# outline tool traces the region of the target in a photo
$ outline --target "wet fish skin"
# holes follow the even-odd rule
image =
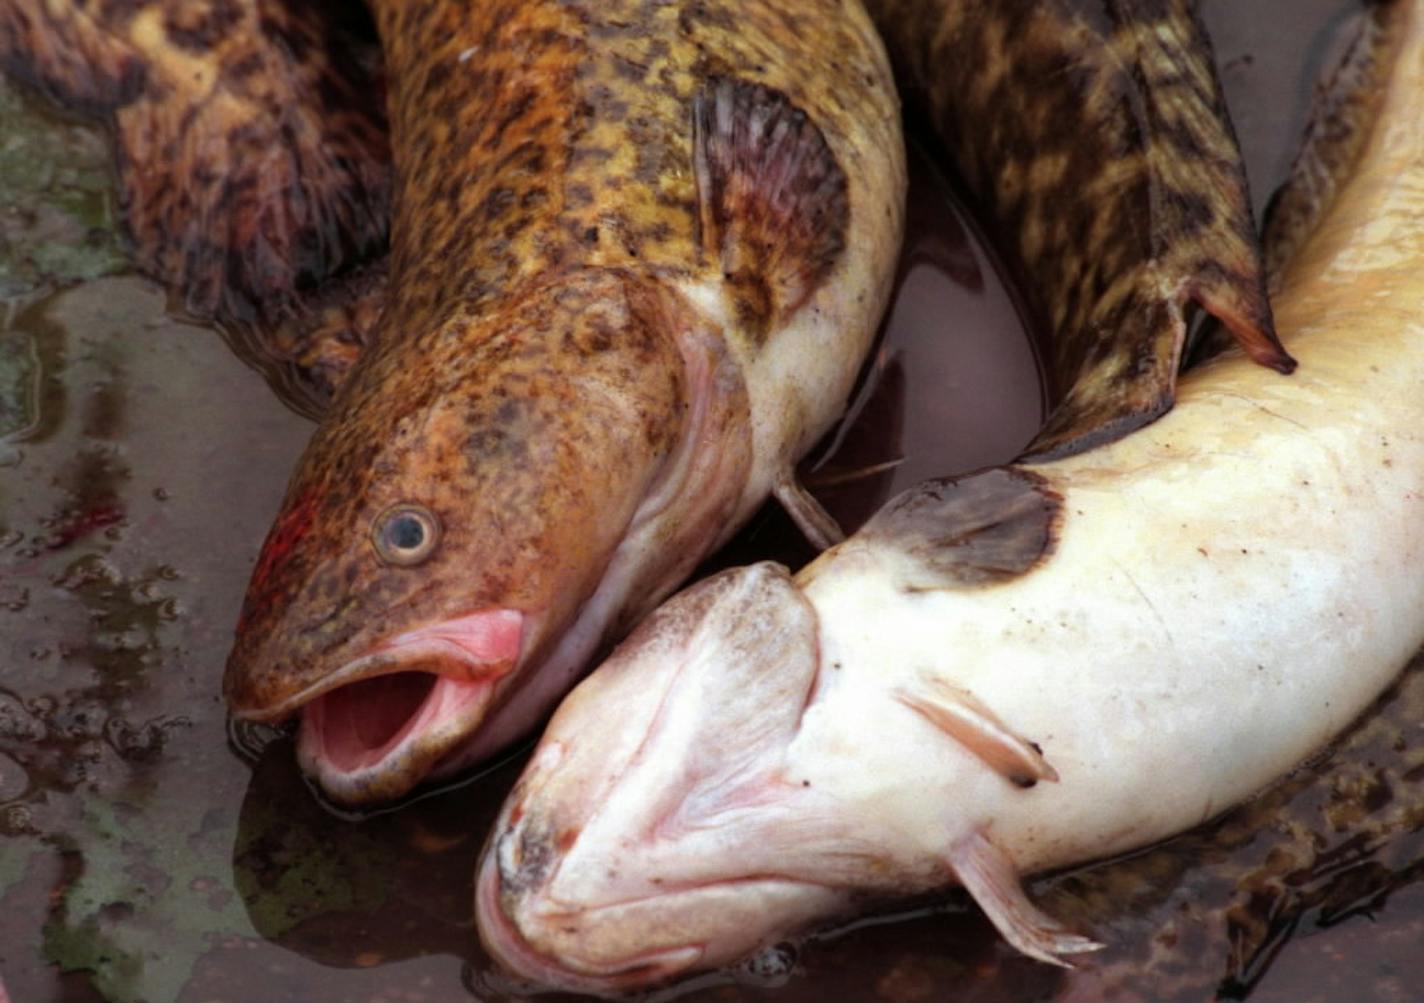
[[[1187,338],[1186,313],[1195,303],[1221,320],[1255,359],[1287,373],[1292,362],[1275,336],[1244,173],[1212,58],[1210,41],[1191,0],[1021,0],[951,3],[940,0],[873,0],[867,5],[887,42],[908,101],[925,114],[1012,268],[1039,332],[1054,410],[1026,454],[1044,459],[1072,454],[1144,426],[1169,409]]]
[[[902,211],[903,172],[896,101],[880,45],[858,5],[825,0],[815,6],[590,4],[376,5],[390,82],[396,181],[386,308],[300,464],[253,577],[224,687],[236,715],[273,720],[305,707],[300,758],[330,796],[349,805],[389,799],[494,752],[528,728],[569,685],[597,646],[629,627],[753,510],[838,414],[888,294]],[[443,530],[437,552],[419,567],[384,566],[371,545],[384,514],[408,503],[430,511]],[[424,703],[411,685],[409,727],[391,748],[385,716],[395,690],[358,685],[374,676],[401,676],[433,687]]]
[[[309,296],[384,250],[389,216],[390,180],[382,76],[360,31],[360,16],[324,0],[301,4],[267,0],[72,1],[0,2],[0,67],[34,85],[63,106],[106,123],[114,137],[121,223],[137,268],[168,286],[183,313],[219,324],[227,337],[260,355],[283,338],[306,340]],[[314,408],[325,388],[312,389],[305,373],[286,368],[268,375],[295,400]]]
[[[793,577],[773,564],[729,571],[673,598],[572,694],[554,718],[494,829],[477,877],[477,917],[486,946],[506,965],[546,984],[601,991],[670,978],[754,950],[870,900],[962,883],[1014,947],[1049,962],[1098,946],[1038,911],[1017,887],[1018,875],[1124,852],[1196,826],[1292,769],[1368,707],[1424,641],[1424,584],[1414,572],[1424,554],[1423,316],[1424,142],[1415,108],[1424,64],[1394,58],[1364,147],[1280,279],[1275,316],[1301,368],[1287,380],[1236,354],[1183,375],[1173,411],[1130,436],[1059,461],[1012,467],[914,488],[857,534]],[[1424,2],[1394,4],[1393,52],[1424,50]],[[779,632],[789,639],[764,662],[742,640]],[[642,942],[659,948],[644,972],[623,949]],[[621,722],[612,734],[595,707]],[[737,684],[718,699],[717,679]]]

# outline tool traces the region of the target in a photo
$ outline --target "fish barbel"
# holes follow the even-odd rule
[[[1037,910],[1019,887],[1022,875],[1122,853],[1191,828],[1261,789],[1312,754],[1369,705],[1424,641],[1424,282],[1424,129],[1416,109],[1424,84],[1424,1],[1376,5],[1382,88],[1348,155],[1305,158],[1337,169],[1330,204],[1295,231],[1295,251],[1277,283],[1275,318],[1300,369],[1286,378],[1239,354],[1225,354],[1183,375],[1172,411],[1130,435],[1052,462],[1024,463],[925,483],[893,500],[860,531],[795,575],[765,563],[719,574],[670,600],[563,702],[487,842],[477,881],[477,918],[484,943],[506,967],[546,985],[598,990],[634,988],[723,963],[876,902],[960,883],[1013,946],[1049,963],[1101,946]]]

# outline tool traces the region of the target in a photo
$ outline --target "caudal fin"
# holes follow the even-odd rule
[[[267,0],[211,5],[152,0],[138,4],[58,2],[0,5],[0,65],[71,109],[104,121],[113,130],[122,221],[138,268],[169,287],[187,314],[219,323],[288,363],[282,336],[310,353],[312,338],[332,327],[331,305],[312,302],[323,285],[384,251],[389,215],[389,159],[378,51],[327,3],[272,3]],[[343,334],[351,344],[363,340],[366,328],[353,326]]]

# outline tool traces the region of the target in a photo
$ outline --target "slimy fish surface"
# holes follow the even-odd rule
[[[172,212],[130,214],[137,247],[153,250],[151,272],[198,289],[194,271],[218,282],[211,313],[268,312],[310,331],[350,330],[354,362],[335,354],[328,376],[340,385],[295,475],[252,577],[223,687],[235,716],[267,721],[300,715],[300,762],[338,803],[386,801],[499,750],[539,721],[601,646],[621,635],[774,491],[823,544],[839,532],[792,481],[791,467],[839,414],[886,303],[901,231],[904,169],[898,105],[882,45],[857,0],[738,3],[499,2],[372,5],[384,62],[392,156],[390,256],[383,274],[342,243],[355,228],[343,217],[283,230],[294,249],[267,275],[268,212],[289,223],[291,206],[325,211],[267,174],[241,174],[248,108],[233,96],[261,92],[277,156],[323,153],[323,107],[299,117],[315,131],[291,153],[283,99],[301,105],[307,75],[346,66],[333,55],[338,22],[324,14],[217,0],[209,4],[49,5],[4,12],[7,57],[66,97],[83,96],[70,61],[92,57],[122,93],[115,116],[122,163],[155,134],[177,140],[211,108],[226,108],[237,131],[214,128],[151,197]],[[219,192],[210,214],[245,231],[221,229],[205,269],[176,268],[161,256],[187,246],[171,231],[208,220],[183,210],[210,177]],[[380,135],[382,89],[351,95],[350,87],[379,77],[355,65],[330,94]],[[370,191],[336,182],[331,211],[378,212],[384,174],[373,170]],[[228,295],[267,288],[252,276],[310,291],[308,299]],[[365,147],[353,158],[334,148],[332,165],[352,171],[381,159]],[[221,215],[271,182],[274,205]],[[383,288],[380,317],[341,314],[339,304],[365,304]],[[268,95],[286,79],[267,66],[284,58],[298,83]],[[170,117],[146,132],[128,119],[161,113]],[[235,163],[208,164],[210,142]]]
[[[602,991],[640,987],[720,964],[878,902],[962,884],[1013,947],[1054,964],[1102,946],[1039,911],[1020,890],[1020,876],[1139,848],[1194,826],[1255,793],[1318,750],[1372,702],[1424,642],[1424,394],[1424,140],[1416,105],[1424,80],[1424,2],[1377,6],[1370,74],[1381,83],[1350,141],[1307,153],[1304,166],[1333,165],[1328,207],[1299,195],[1292,257],[1276,281],[1275,320],[1299,369],[1286,376],[1241,353],[1225,353],[1181,377],[1171,412],[1127,436],[1062,458],[928,482],[895,499],[857,533],[794,576],[770,563],[725,572],[677,596],[653,615],[561,705],[490,837],[477,877],[477,917],[484,943],[509,968],[544,985]]]
[[[285,399],[303,413],[317,414],[369,335],[380,302],[390,211],[390,155],[380,59],[360,9],[329,0],[290,4],[260,0],[92,0],[0,1],[0,67],[29,82],[68,109],[104,122],[113,134],[120,217],[136,267],[169,287],[179,313],[217,325],[245,356],[269,362],[261,368]]]
[[[302,765],[339,801],[396,797],[432,772],[445,773],[497,751],[544,715],[601,645],[668,593],[774,489],[794,505],[790,467],[838,415],[885,301],[899,234],[904,176],[896,104],[880,46],[858,6],[829,1],[815,6],[675,4],[651,10],[611,3],[377,6],[390,84],[396,180],[388,302],[371,347],[343,384],[299,468],[250,587],[225,686],[234,713],[266,720],[302,711]]]

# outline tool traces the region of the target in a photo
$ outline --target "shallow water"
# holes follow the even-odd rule
[[[469,889],[475,855],[519,759],[466,784],[359,822],[325,812],[298,776],[287,736],[257,728],[228,733],[218,685],[241,593],[290,469],[309,431],[212,332],[167,319],[162,298],[146,281],[118,275],[101,141],[0,90],[0,384],[0,983],[16,1003],[507,999],[512,994],[475,945]],[[1016,957],[958,895],[897,918],[871,920],[677,991],[692,1000],[1094,1000],[1099,999],[1410,1000],[1424,981],[1424,891],[1416,880],[1424,871],[1424,673],[1418,671],[1329,758],[1219,822],[1134,857],[1033,884],[1047,910],[1112,946],[1070,974]],[[906,483],[1010,457],[1032,434],[1041,411],[1035,364],[1008,295],[925,167],[891,333],[856,408],[861,420],[807,474],[829,507],[852,525]],[[1206,5],[1258,201],[1286,171],[1312,82],[1348,3],[1343,0],[1217,0]],[[804,556],[781,516],[769,509],[719,561]],[[975,400],[986,386],[1017,388]]]

